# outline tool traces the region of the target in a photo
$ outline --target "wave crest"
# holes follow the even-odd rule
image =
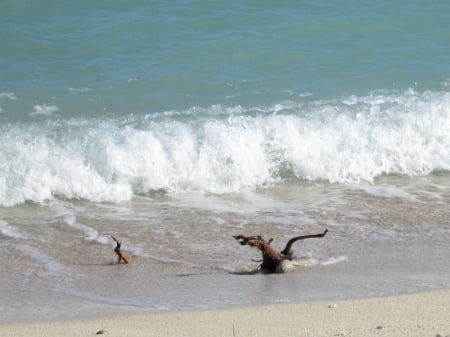
[[[362,97],[351,96],[339,101],[318,101],[305,103],[285,102],[269,107],[245,109],[216,106],[177,113],[148,115],[143,117],[128,116],[125,120],[65,120],[27,124],[10,125],[2,128],[0,138],[0,205],[10,206],[29,201],[40,202],[59,196],[66,198],[82,198],[94,201],[119,201],[131,199],[132,195],[164,190],[175,193],[195,191],[227,192],[276,184],[290,178],[336,182],[370,181],[382,174],[426,175],[435,170],[450,170],[450,94],[433,92],[417,93],[411,90],[404,93],[380,93]]]

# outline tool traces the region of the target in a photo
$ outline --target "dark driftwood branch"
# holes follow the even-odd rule
[[[252,247],[255,247],[261,251],[262,255],[262,260],[258,261],[253,260],[251,261],[257,262],[261,262],[259,268],[263,271],[269,273],[276,272],[277,268],[281,261],[286,260],[292,260],[293,255],[292,246],[296,241],[312,238],[317,238],[324,237],[328,231],[327,228],[323,233],[317,234],[300,236],[290,239],[283,250],[284,251],[279,252],[273,249],[270,245],[273,239],[267,241],[263,239],[262,235],[252,236],[245,236],[241,234],[233,237],[238,240],[241,245],[248,245]]]
[[[297,241],[312,238],[317,238],[324,237],[328,231],[326,228],[324,232],[319,234],[307,235],[295,237],[289,240],[285,247],[281,252],[281,254],[286,255],[293,255],[293,251],[291,248],[293,243],[294,243]]]
[[[120,242],[113,236],[111,236],[112,238],[116,243],[115,252],[118,256],[118,262],[117,260],[118,265],[122,260],[125,264],[127,264],[131,263],[131,260],[125,255],[121,252],[121,242]]]

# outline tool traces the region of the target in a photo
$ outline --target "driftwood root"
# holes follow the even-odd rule
[[[237,235],[232,237],[238,240],[241,245],[247,245],[256,248],[261,251],[262,255],[262,260],[251,260],[255,262],[260,262],[259,269],[264,272],[268,273],[272,273],[276,272],[279,265],[283,260],[292,260],[293,254],[292,245],[297,241],[312,238],[320,238],[325,236],[329,229],[325,229],[323,233],[308,235],[298,236],[293,238],[288,241],[284,249],[280,252],[277,251],[270,246],[270,244],[273,240],[272,238],[267,241],[263,239],[261,235],[250,236],[246,236],[242,234]]]

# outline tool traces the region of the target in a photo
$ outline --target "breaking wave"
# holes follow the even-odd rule
[[[216,106],[138,116],[129,115],[125,118],[49,120],[40,122],[11,124],[0,127],[0,205],[11,206],[29,201],[40,202],[57,197],[117,202],[130,199],[134,194],[144,194],[162,190],[172,193],[203,191],[219,193],[270,186],[292,179],[344,182],[372,181],[381,174],[427,175],[436,170],[450,170],[450,92],[428,92],[420,93],[410,90],[402,93],[379,92],[362,97],[351,96],[332,101],[283,102],[270,106],[249,108]]]

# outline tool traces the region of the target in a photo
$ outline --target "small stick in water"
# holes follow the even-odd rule
[[[115,252],[118,256],[118,262],[117,260],[118,265],[122,260],[125,264],[127,264],[131,263],[131,260],[125,255],[121,252],[121,242],[120,242],[113,236],[111,236],[112,238],[116,243]]]

